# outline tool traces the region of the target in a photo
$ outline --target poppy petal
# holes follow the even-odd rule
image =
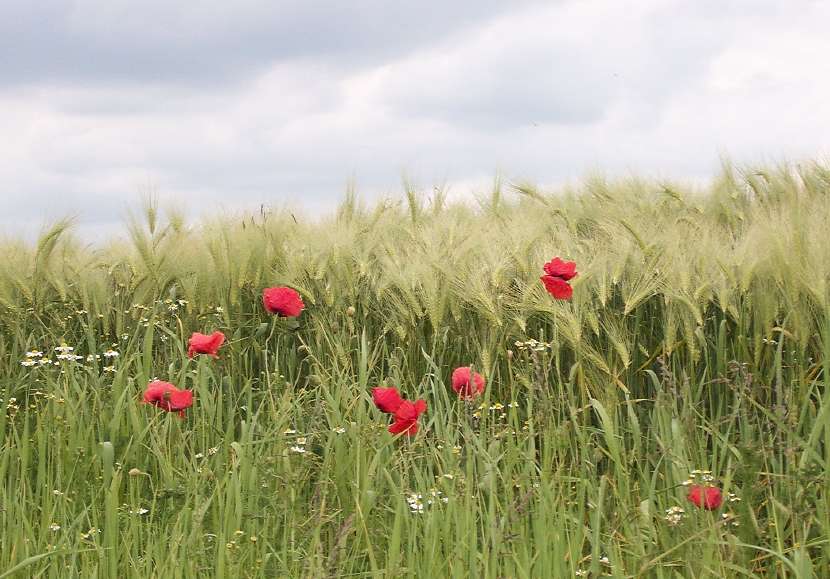
[[[218,360],[219,356],[215,352],[221,346],[225,339],[224,333],[218,331],[210,335],[204,335],[195,331],[189,341],[188,357],[193,358],[195,353],[209,354]]]
[[[388,388],[376,387],[372,391],[374,402],[377,407],[383,412],[390,413],[395,413],[399,408],[403,402],[403,400],[395,387]]]
[[[162,381],[155,381],[150,383],[145,391],[142,402],[144,404],[150,403],[167,412],[178,412],[183,419],[184,416],[184,409],[192,405],[194,397],[192,391],[180,390],[173,385]]]
[[[471,367],[459,367],[453,372],[452,379],[452,386],[455,391],[459,393],[460,398],[465,399],[471,398],[477,394],[483,392],[484,388],[484,379],[480,374],[476,373],[473,378],[474,386],[472,385],[470,376],[471,372]]]
[[[571,298],[573,291],[572,287],[562,278],[547,275],[540,278],[543,282],[547,291],[556,299],[566,300]]]
[[[275,287],[263,290],[263,304],[267,311],[282,317],[297,317],[305,306],[296,290],[286,287]]]
[[[416,420],[419,414],[415,405],[415,404],[410,401],[402,401],[399,407],[394,414],[394,419],[396,422],[401,421],[412,421]]]
[[[142,404],[152,403],[153,404],[157,404],[164,399],[166,392],[173,392],[177,390],[177,388],[171,384],[161,381],[155,381],[150,383],[144,393]]]
[[[170,393],[168,401],[169,411],[174,412],[182,411],[192,405],[194,400],[193,392],[186,390],[178,390]]]
[[[557,257],[552,260],[543,266],[543,270],[549,275],[554,277],[558,277],[566,281],[571,279],[577,275],[576,270],[576,262],[565,262],[558,257]]]
[[[698,507],[707,510],[714,510],[722,504],[723,498],[722,492],[719,488],[711,486],[704,487],[700,485],[695,485],[690,488],[686,498]]]
[[[419,426],[416,420],[401,420],[393,423],[388,429],[389,432],[393,434],[402,434],[406,436],[411,436],[417,433]]]

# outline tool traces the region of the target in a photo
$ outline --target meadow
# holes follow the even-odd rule
[[[91,247],[74,237],[70,218],[55,222],[33,243],[6,238],[0,255],[0,577],[89,578],[545,578],[830,578],[830,393],[825,369],[830,357],[830,169],[817,162],[769,168],[725,166],[709,186],[596,176],[551,192],[526,184],[497,184],[474,202],[450,202],[443,190],[408,187],[403,195],[368,204],[349,191],[334,214],[310,219],[284,208],[206,218],[194,223],[150,198],[126,225],[125,239]],[[427,402],[414,436],[394,435],[371,393],[374,387],[396,387],[406,400]],[[154,378],[195,393],[184,418],[141,401]],[[543,265],[558,256],[578,265],[571,299],[553,299],[540,280]],[[263,290],[277,285],[296,289],[306,307],[296,318],[274,316],[263,307]],[[484,376],[484,391],[464,400],[452,389],[451,374],[465,365]],[[216,354],[187,357],[190,334],[219,331],[227,338]],[[717,487],[724,503],[708,511],[685,498],[693,485]]]

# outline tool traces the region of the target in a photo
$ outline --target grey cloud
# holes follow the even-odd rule
[[[0,84],[30,84],[47,81],[81,82],[103,78],[143,82],[190,83],[218,86],[251,77],[269,63],[307,57],[324,57],[343,67],[365,66],[437,41],[459,29],[524,4],[523,0],[466,0],[459,2],[388,2],[380,0],[308,2],[256,0],[230,3],[213,0],[194,2],[105,2],[63,1],[17,2],[10,0],[2,2],[0,25]]]
[[[633,122],[656,122],[663,102],[671,93],[680,91],[706,74],[712,58],[726,46],[729,22],[712,22],[710,17],[692,11],[639,9],[628,4],[611,7],[604,12],[596,12],[600,2],[588,2],[533,7],[504,17],[429,49],[414,53],[373,73],[381,86],[378,99],[394,113],[422,118],[438,118],[482,131],[501,131],[515,126],[551,124],[586,125],[604,120],[613,105],[627,100]]]

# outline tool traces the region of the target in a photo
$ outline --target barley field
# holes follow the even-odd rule
[[[409,188],[400,196],[366,204],[350,191],[330,216],[304,216],[285,208],[216,216],[193,223],[149,197],[126,225],[124,238],[89,246],[73,235],[71,218],[52,223],[35,242],[4,239],[0,257],[0,577],[85,578],[568,578],[830,578],[830,393],[826,369],[830,352],[830,169],[817,161],[769,168],[725,166],[708,186],[595,176],[551,192],[523,183],[499,184],[473,202],[451,202],[444,191]],[[558,299],[546,290],[543,267],[556,257],[577,264],[570,298]],[[291,287],[304,304],[298,316],[281,316],[265,308],[263,291]],[[225,335],[215,352],[188,354],[193,333]],[[176,407],[171,390],[148,391],[158,381],[193,394]],[[393,409],[384,407],[389,387],[401,394]],[[426,410],[401,419],[400,404],[421,408]],[[468,381],[456,392],[455,370]]]

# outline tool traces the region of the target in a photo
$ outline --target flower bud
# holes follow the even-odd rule
[[[130,477],[137,477],[141,475],[142,474],[140,470],[136,468],[132,468],[128,473]]]
[[[352,306],[349,306],[347,309],[347,315],[350,317],[354,317],[356,313],[356,309]]]

